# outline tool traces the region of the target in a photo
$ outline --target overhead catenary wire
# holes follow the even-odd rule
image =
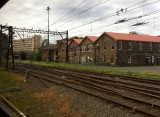
[[[61,17],[53,23],[49,26],[51,26],[55,24],[60,22],[64,17],[65,19],[65,15],[66,16],[75,10],[80,6],[88,0],[85,0],[83,1],[71,10]]]
[[[85,10],[78,13],[63,20],[67,20],[69,21],[66,21],[63,25],[62,24],[59,28],[71,21],[75,18],[84,13],[102,4],[109,1],[110,0],[104,0],[102,1],[97,3],[90,7]],[[51,24],[50,26],[51,26],[55,24]],[[68,20],[68,19],[69,19],[70,20]]]
[[[107,28],[107,29],[118,29],[119,27],[124,27],[124,26],[127,26],[128,27],[128,24],[127,25],[119,26],[118,27],[116,26],[112,28],[109,28],[110,26],[117,25],[113,23],[112,24],[108,24],[103,26],[98,26],[98,27],[92,29],[92,32],[95,32],[97,29],[98,31],[103,32],[104,31],[104,28]],[[78,31],[78,33],[79,33],[83,31],[83,32],[85,32],[85,33],[78,34],[79,35],[87,34],[88,32],[90,32],[90,29],[87,29],[87,30]],[[145,20],[149,20],[150,21],[149,23],[153,22],[153,23],[157,21],[150,21],[151,19],[154,19],[154,18],[149,18]],[[71,32],[73,34],[73,33],[77,33],[77,32]],[[156,18],[160,17],[160,16],[157,16]],[[132,25],[135,23],[131,24]],[[100,31],[102,29],[102,31]],[[123,23],[122,23],[123,24]],[[88,31],[87,30],[88,30]],[[87,31],[87,32],[86,31]],[[76,36],[77,36],[77,35]]]
[[[99,30],[101,28],[107,27],[111,25],[111,26],[115,24],[116,23],[111,23],[113,24],[102,25],[104,26],[100,25],[102,26],[97,26],[93,28],[92,26],[92,30],[98,29]],[[90,28],[86,29],[85,29],[72,32],[70,33],[76,33],[83,32],[91,30]],[[156,18],[155,16],[152,18],[145,19],[146,21],[149,20],[153,19],[156,20],[154,19],[159,17],[160,17],[160,16],[156,16]]]
[[[97,34],[105,32],[109,30],[110,31],[115,30],[113,31],[123,29],[127,29],[128,26],[129,28],[129,25],[128,24],[124,24],[126,25],[116,26],[111,28],[107,27],[107,30],[103,31],[105,30],[96,29],[98,30],[94,30],[90,33],[95,34]],[[87,34],[88,36],[89,32],[90,31],[87,32],[74,35],[76,36],[83,35]],[[145,28],[142,30],[145,31],[146,27],[145,25]],[[136,31],[138,30],[138,29],[136,26]],[[133,27],[131,28],[135,28],[135,27]],[[150,22],[151,23],[154,21]],[[140,26],[139,28],[141,28]],[[159,21],[160,21],[160,20],[159,19]],[[131,27],[131,24],[130,26]],[[149,26],[149,28],[150,28],[150,27]],[[140,29],[140,31],[141,31],[141,30]]]
[[[104,28],[108,27],[107,28],[110,26],[114,25],[116,23],[110,23],[112,24],[108,24],[103,26],[99,26],[92,28],[92,31],[97,30]],[[70,33],[77,33],[81,32],[90,31],[90,28],[86,29],[73,32]],[[145,20],[151,21],[149,20],[154,19],[160,17],[160,16],[157,16],[157,17],[146,19]]]
[[[72,30],[77,28],[85,26],[89,24],[103,20],[114,16],[117,16],[117,13],[113,13],[108,15],[97,19],[84,24],[77,26],[74,27],[67,30]],[[127,10],[127,12],[135,10],[143,7],[146,6],[159,2],[160,2],[160,0],[156,0],[158,1],[153,2],[143,5],[140,6],[135,8]],[[127,8],[128,9],[128,7],[124,8],[125,10]],[[132,6],[133,6],[133,5],[132,4]]]
[[[127,29],[125,28],[129,26],[127,25],[123,25],[125,26],[110,28],[112,29],[108,29],[104,31],[105,30],[100,31],[102,30],[95,31],[97,32],[93,31],[89,34],[88,32],[87,35],[94,35],[94,36],[98,34],[99,37],[102,33],[103,34],[105,32],[111,32],[113,29],[115,33],[116,32],[115,29],[117,30],[125,29],[123,28]],[[136,27],[136,31],[146,31],[150,31],[151,30],[149,26],[148,30],[147,28],[145,28],[142,30],[142,27],[141,29],[137,29]],[[80,38],[83,34],[87,34],[85,33],[81,34],[75,35],[73,36],[80,36]],[[152,35],[155,34],[159,35],[159,31],[158,33],[153,33],[152,31]],[[119,32],[120,31],[118,31],[118,32]],[[100,35],[99,35],[99,34],[100,34]]]
[[[133,5],[131,5],[131,6],[127,7],[125,9],[121,9],[118,11],[116,12],[116,15],[120,14],[121,12],[125,11],[126,12],[128,8],[130,8],[139,4],[143,3],[144,1],[146,1],[146,0],[144,0]],[[67,24],[68,22],[72,21],[74,19],[71,17],[72,19],[69,20],[70,20],[65,23],[59,27],[57,28],[60,28]],[[102,3],[107,2],[109,0],[103,2],[101,1],[101,4],[97,4],[97,5],[101,5]],[[76,14],[74,18],[76,18],[77,17],[77,15],[79,16],[79,15],[81,15],[81,14]],[[86,11],[82,11],[82,13],[85,13]],[[92,23],[91,21],[90,23]],[[89,9],[90,10],[90,8]],[[119,13],[117,14],[117,13]],[[88,11],[88,10],[87,10]]]

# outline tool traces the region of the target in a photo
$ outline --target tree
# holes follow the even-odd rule
[[[19,57],[20,55],[20,59],[23,60],[27,60],[27,56],[26,58],[27,53],[25,51],[21,51]]]
[[[49,40],[45,39],[44,39],[41,44],[40,48],[38,50],[34,55],[35,55],[34,59],[38,61],[41,61],[42,59],[42,53],[45,46],[46,48],[47,42]]]
[[[34,59],[37,61],[41,61],[42,59],[42,53],[41,55],[40,51],[37,51],[34,56]]]

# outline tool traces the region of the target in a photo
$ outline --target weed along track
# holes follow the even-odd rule
[[[29,75],[38,77],[42,80],[44,85],[46,80],[48,82],[53,82],[79,91],[99,98],[105,100],[106,100],[115,104],[132,110],[136,112],[136,113],[140,113],[147,116],[158,117],[160,117],[160,85],[159,87],[160,81],[158,80],[144,79],[119,76],[115,76],[104,74],[98,74],[90,72],[84,72],[76,70],[70,70],[61,68],[51,67],[42,67],[33,65],[23,64],[18,64],[14,67],[16,71],[25,73],[27,69],[28,70],[30,71]]]

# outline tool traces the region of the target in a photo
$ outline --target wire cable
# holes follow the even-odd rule
[[[61,17],[53,23],[50,25],[50,26],[55,24],[59,22],[66,16],[75,10],[80,6],[88,0],[85,0],[83,1],[71,10],[67,13]]]
[[[89,24],[103,20],[114,16],[117,16],[117,13],[113,13],[111,14],[98,19],[92,21],[81,25],[79,26],[74,27],[67,30],[72,30],[77,28],[85,26]],[[127,12],[132,11],[136,9],[138,9],[142,7],[150,5],[155,3],[160,2],[160,0],[157,0],[157,1],[150,3],[149,3],[145,5],[140,6],[129,10],[127,10]],[[127,6],[127,8],[128,8],[128,7]]]
[[[63,26],[74,19],[75,18],[84,13],[102,4],[109,1],[110,0],[104,0],[100,2],[95,4],[87,9],[76,14],[65,19],[63,20],[68,20],[67,22],[66,22],[62,25],[59,27],[57,28],[59,28]],[[49,26],[53,26],[55,24],[52,24]],[[71,19],[69,18],[73,18]],[[70,19],[69,21],[68,19]]]
[[[114,23],[112,24],[106,25],[97,27],[92,29],[92,31],[94,31],[98,30],[99,32],[100,29],[107,28],[108,30],[108,27],[115,25]],[[84,30],[82,31],[77,31],[80,32],[84,32],[85,31],[85,33],[82,33],[78,35],[86,34],[91,31],[86,32],[86,30]],[[145,20],[149,20],[160,17],[160,16],[157,16],[157,17],[145,19]],[[115,29],[120,27],[122,26],[117,27],[118,26],[113,27],[113,29]],[[155,21],[154,19],[154,21],[150,21],[149,23],[153,22],[154,24]],[[71,32],[74,33],[78,33],[76,32]],[[155,10],[158,11],[160,10]],[[86,29],[89,30],[91,29]],[[111,29],[110,27],[109,29]],[[149,14],[149,13],[148,12],[148,14]],[[144,15],[145,15],[145,14],[144,13]],[[134,19],[134,18],[133,17],[133,19]],[[159,21],[159,20],[158,19],[158,21]],[[133,24],[134,24],[134,23],[133,22]],[[128,27],[128,24],[127,25]],[[124,26],[124,25],[123,24],[123,26]],[[102,31],[101,30],[101,32],[102,32]]]

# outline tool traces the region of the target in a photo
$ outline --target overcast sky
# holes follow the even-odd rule
[[[50,30],[55,31],[64,31],[69,30],[69,37],[74,36],[80,36],[93,35],[98,36],[107,31],[112,32],[118,32],[127,33],[131,31],[135,31],[151,35],[160,35],[160,0],[102,0],[42,0],[10,0],[0,11],[0,24],[7,24],[11,26],[22,27],[47,30],[47,25],[48,15],[46,10],[48,6],[51,8],[50,13]],[[126,22],[115,24],[117,21],[125,19]],[[131,26],[138,23],[144,23],[143,25],[135,26]],[[51,36],[51,42],[55,42],[55,37]],[[31,34],[25,34],[26,37]],[[143,17],[136,18],[141,15]],[[47,35],[43,36],[44,37]]]

